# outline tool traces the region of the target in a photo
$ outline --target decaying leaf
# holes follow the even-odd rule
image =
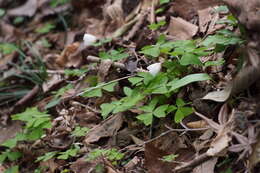
[[[197,121],[189,122],[186,124],[187,127],[196,129],[197,128],[205,128],[207,125],[206,121],[202,120]]]
[[[185,40],[190,39],[194,36],[195,36],[198,31],[198,26],[194,25],[195,24],[190,23],[179,17],[171,17],[171,19],[170,24],[168,29],[169,33],[174,39],[179,40]]]
[[[27,0],[27,2],[22,6],[12,9],[8,11],[8,15],[15,16],[25,16],[32,17],[35,13],[37,9],[38,5],[37,7],[37,0]]]
[[[260,23],[258,19],[260,18],[260,13],[258,12],[260,8],[260,4],[258,0],[243,1],[235,0],[224,0],[225,3],[229,5],[230,8],[234,15],[238,17],[239,22],[243,24],[250,33],[251,31],[250,37],[247,38],[247,45],[246,50],[247,66],[241,70],[235,78],[227,87],[223,92],[217,93],[213,92],[203,98],[205,98],[210,100],[222,102],[228,99],[230,95],[235,94],[242,91],[252,85],[260,76],[260,72],[259,68],[260,64],[259,58],[260,60],[259,54],[260,56],[259,47],[260,43],[259,39],[260,37],[259,33],[260,29]],[[221,97],[217,97],[217,94],[221,94]]]
[[[79,173],[85,173],[93,171],[98,164],[102,164],[101,161],[97,160],[99,161],[94,160],[96,161],[86,161],[86,158],[84,157],[82,158],[80,158],[71,164],[70,169],[71,167],[72,171]]]
[[[214,173],[214,169],[216,164],[218,160],[218,158],[213,158],[205,162],[200,165],[199,165],[193,169],[192,173]]]
[[[104,122],[91,129],[87,134],[84,141],[88,144],[91,143],[97,142],[100,138],[106,137],[110,137],[114,135],[121,127],[123,122],[122,114],[119,113],[115,115],[110,117],[104,121]]]
[[[80,46],[81,44],[77,42],[76,42],[72,44],[65,47],[65,48],[62,52],[60,56],[56,59],[56,62],[60,68],[68,67],[73,66],[73,67],[78,66],[81,61],[81,57],[78,54],[78,53],[80,50]]]
[[[212,9],[213,8],[205,8],[207,9],[200,10],[198,11],[199,21],[199,28],[200,32],[205,33],[207,30],[208,26],[210,23],[212,19],[211,13]]]
[[[173,3],[173,5],[171,7],[171,11],[172,11],[177,14],[181,17],[185,19],[186,20],[190,20],[194,18],[197,14],[197,11],[200,10],[205,9],[209,7],[213,7],[217,5],[223,4],[221,1],[217,0],[174,0]]]
[[[229,83],[223,90],[219,91],[214,91],[209,93],[201,99],[209,100],[212,100],[218,102],[223,102],[227,100],[230,96],[238,93],[242,91],[252,85],[260,76],[260,68],[252,66],[248,66],[244,68],[237,74],[237,75],[234,80]]]
[[[253,148],[252,150],[252,146],[257,142],[257,135],[255,131],[255,128],[251,125],[249,125],[247,132],[248,133],[247,137],[244,136],[235,132],[232,133],[232,134],[236,139],[239,143],[240,144],[234,144],[229,147],[229,151],[234,152],[239,152],[240,154],[238,160],[242,160],[241,159],[248,156],[249,155],[251,155]]]
[[[226,151],[232,138],[231,135],[232,130],[234,126],[234,109],[230,115],[228,113],[227,106],[226,104],[222,106],[219,112],[218,117],[219,124],[199,113],[196,113],[196,114],[207,122],[213,129],[217,134],[217,135],[213,140],[210,145],[210,147],[206,152],[208,156],[216,156],[221,155]]]
[[[15,137],[16,133],[20,132],[22,131],[22,127],[20,122],[16,121],[18,122],[14,122],[7,127],[0,127],[0,130],[5,132],[3,133],[1,133],[0,136],[0,144],[1,144],[5,141],[14,137]]]
[[[166,162],[162,161],[163,156],[169,155],[172,154],[178,154],[178,156],[174,161],[180,162],[183,161],[188,161],[192,159],[193,151],[192,149],[187,149],[184,143],[183,139],[182,139],[174,132],[172,132],[153,141],[146,143],[145,144],[145,163],[146,167],[150,173],[167,172],[171,172],[173,168],[177,166],[179,164],[175,162]]]
[[[250,169],[253,169],[256,165],[260,163],[260,135],[258,135],[257,142],[253,147],[253,149],[252,153],[249,158],[249,165]]]
[[[112,60],[108,59],[104,60],[102,60],[100,64],[98,74],[99,80],[100,82],[104,82],[106,76],[108,75],[110,67],[112,66],[113,62]]]

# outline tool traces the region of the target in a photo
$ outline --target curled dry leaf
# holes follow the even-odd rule
[[[251,125],[249,125],[247,134],[248,133],[247,137],[244,136],[235,132],[232,133],[232,135],[236,138],[239,143],[240,144],[235,144],[229,147],[229,151],[233,152],[237,152],[240,153],[238,160],[240,160],[246,156],[250,155],[251,154],[253,150],[252,145],[256,143],[257,142],[256,137],[257,139],[257,133],[256,135],[255,128]]]
[[[228,109],[226,104],[222,106],[219,112],[218,117],[219,124],[201,114],[196,112],[197,115],[206,121],[209,125],[217,134],[217,135],[213,140],[210,145],[210,147],[206,153],[209,156],[216,156],[224,154],[225,153],[222,153],[226,151],[232,138],[231,137],[231,133],[233,129],[234,125],[234,109],[230,115],[228,113]]]
[[[187,127],[196,129],[197,128],[203,128],[207,127],[207,124],[205,120],[201,120],[197,121],[189,122],[186,124]]]
[[[42,88],[44,92],[47,92],[51,90],[60,84],[65,80],[63,79],[62,78],[60,74],[55,74],[51,76],[47,81],[43,83]]]
[[[65,47],[65,48],[62,52],[60,56],[58,56],[58,58],[56,60],[57,65],[61,68],[63,68],[69,66],[74,66],[78,65],[81,61],[81,59],[78,54],[80,47],[81,46],[79,42],[75,42],[75,43],[69,45]]]
[[[104,81],[106,77],[109,73],[109,71],[113,63],[112,60],[108,59],[104,59],[106,60],[102,60],[99,66],[99,69],[98,74],[99,80],[100,82],[104,82]]]
[[[126,169],[126,171],[134,170],[138,163],[140,163],[140,157],[139,159],[136,155],[134,158],[129,161],[125,166],[124,164],[124,168]]]

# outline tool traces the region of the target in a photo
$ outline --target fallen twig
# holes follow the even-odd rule
[[[142,13],[138,21],[133,27],[131,31],[129,31],[128,35],[124,38],[127,40],[129,40],[135,36],[137,31],[140,29],[143,24],[145,19],[147,15],[147,13],[144,13],[143,15]]]
[[[178,132],[193,131],[199,131],[206,130],[209,128],[204,128],[190,129],[173,129],[167,126],[166,127],[166,128],[170,129],[162,133],[158,136],[149,140],[144,142],[144,144],[146,144],[158,139],[161,138],[161,137],[166,135],[172,132]]]
[[[87,58],[87,59],[89,62],[93,62],[98,63],[102,61],[99,57],[97,57],[89,55]],[[122,63],[117,62],[113,62],[112,65],[114,67],[121,68],[119,69],[127,70],[125,65]],[[140,68],[138,68],[137,67],[136,72],[149,72],[146,70],[144,70]]]

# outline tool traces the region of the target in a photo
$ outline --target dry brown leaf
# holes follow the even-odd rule
[[[117,170],[114,169],[109,166],[107,166],[106,169],[107,169],[107,173],[123,173],[121,171]]]
[[[1,41],[8,40],[13,40],[17,39],[13,37],[18,35],[15,35],[17,30],[18,29],[13,26],[2,20],[0,22],[0,31]]]
[[[222,4],[222,2],[218,0],[174,0],[172,4],[171,11],[172,11],[179,16],[185,19],[186,20],[190,20],[194,18],[197,14],[197,11],[203,9],[205,9],[211,6],[211,7]]]
[[[104,82],[105,78],[109,73],[110,67],[111,67],[113,63],[112,60],[108,59],[106,60],[102,60],[99,66],[98,76],[99,78],[99,82]]]
[[[41,19],[47,16],[53,15],[56,14],[61,13],[70,9],[71,7],[72,6],[68,3],[64,4],[65,5],[60,5],[54,8],[49,6],[49,4],[48,4],[49,2],[45,2],[47,3],[41,6],[42,5],[38,5],[38,6],[40,9],[40,13],[37,17],[39,18],[37,19]]]
[[[209,93],[201,99],[208,100],[212,100],[218,102],[223,102],[227,100],[231,95],[236,94],[242,91],[252,85],[260,76],[260,68],[250,65],[242,69],[237,75],[234,80],[229,83],[224,90],[218,91],[214,91]]]
[[[213,158],[205,162],[200,165],[199,165],[193,169],[192,173],[214,173],[214,169],[217,162],[218,158]]]
[[[197,128],[204,128],[208,125],[207,124],[205,120],[198,120],[200,121],[195,121],[186,123],[186,125],[187,127],[196,129]]]
[[[206,100],[210,100],[218,102],[223,102],[227,100],[230,96],[232,91],[232,86],[229,84],[226,88],[220,91],[214,91],[209,93],[201,99]]]
[[[223,130],[219,132],[216,138],[215,137],[211,144],[211,149],[210,147],[207,151],[207,154],[210,156],[216,156],[225,154],[223,153],[227,148],[229,145],[230,140],[231,142],[231,137],[228,135],[227,130]]]
[[[150,142],[146,143],[145,144],[145,165],[148,170],[149,173],[167,172],[172,172],[172,169],[178,165],[180,165],[175,162],[166,162],[162,161],[163,156],[165,156],[171,154],[176,154],[180,155],[174,160],[179,162],[184,161],[189,161],[193,158],[191,157],[194,153],[194,151],[190,148],[186,149],[186,145],[184,148],[183,138],[180,138],[178,134],[174,132],[172,132],[164,136],[162,136]]]
[[[117,21],[119,25],[120,24],[123,24],[124,22],[124,16],[122,6],[122,0],[114,0],[114,2],[110,5],[105,8],[104,9],[105,15],[108,15],[113,21]]]
[[[137,165],[140,161],[140,160],[136,155],[134,158],[129,161],[125,166],[124,164],[124,168],[126,169],[126,171],[134,170]]]
[[[49,171],[45,173],[55,173],[55,171],[60,165],[54,161],[56,160],[54,159],[50,159],[44,162],[40,162],[40,166],[43,168],[46,167],[50,170]]]
[[[80,46],[80,43],[76,42],[74,43],[69,45],[65,47],[65,48],[62,52],[60,56],[56,59],[56,63],[62,68],[63,68],[70,65],[67,64],[75,64],[74,59],[71,59],[70,56],[76,53],[78,50]],[[77,61],[76,59],[75,61]]]
[[[249,167],[252,169],[258,164],[260,163],[260,135],[258,135],[257,142],[253,147],[253,149],[252,153],[249,158]]]
[[[1,144],[5,141],[9,139],[14,138],[16,134],[17,133],[22,131],[22,127],[20,122],[17,121],[13,122],[14,123],[8,125],[7,127],[0,127],[0,131],[5,133],[0,133],[0,144]]]
[[[212,19],[212,15],[211,14],[212,8],[205,8],[207,9],[199,10],[198,9],[199,23],[199,28],[200,32],[204,33],[206,32],[209,25]]]
[[[100,164],[100,161],[92,161],[88,162],[84,160],[86,160],[84,156],[83,158],[80,158],[71,164],[70,168],[71,168],[73,172],[78,173],[85,173],[92,172],[92,170],[95,170],[96,165]]]
[[[47,80],[45,80],[47,81],[43,83],[42,88],[44,92],[47,92],[51,90],[61,83],[62,81],[63,83],[64,79],[63,80],[60,74],[55,74],[53,75]]]
[[[168,30],[170,35],[176,40],[185,40],[190,39],[194,36],[195,36],[198,31],[198,26],[194,25],[195,24],[190,23],[179,17],[171,17],[170,26],[169,24]]]
[[[234,152],[240,153],[239,156],[238,160],[240,160],[246,157],[248,157],[249,154],[250,156],[253,150],[252,146],[257,142],[257,135],[255,131],[255,127],[251,126],[253,125],[248,125],[247,133],[247,137],[246,137],[242,135],[237,133],[238,132],[233,132],[232,134],[236,139],[238,142],[238,144],[234,144],[229,147],[229,151]]]
[[[224,104],[221,108],[219,112],[218,117],[219,124],[201,114],[196,112],[197,115],[206,121],[209,125],[217,134],[217,135],[213,140],[210,145],[210,147],[207,151],[206,154],[209,156],[216,156],[221,155],[226,151],[232,138],[231,136],[232,130],[234,126],[234,115],[235,111],[233,109],[232,112],[229,116],[228,111],[228,109],[226,104]]]
[[[37,9],[38,5],[37,7],[37,0],[28,0],[25,4],[19,7],[9,10],[8,10],[7,14],[11,16],[25,16],[32,17],[35,13]]]
[[[100,138],[106,137],[110,137],[116,134],[116,133],[121,127],[123,123],[123,121],[122,114],[119,113],[113,116],[112,116],[101,123],[95,127],[90,130],[90,132],[88,132],[85,138],[84,142],[88,144],[91,143],[97,142]]]

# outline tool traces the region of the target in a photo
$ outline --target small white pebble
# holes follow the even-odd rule
[[[161,68],[161,63],[155,63],[150,65],[146,68],[148,69],[150,74],[154,76],[155,76],[160,72]]]
[[[89,46],[96,42],[97,38],[96,36],[89,34],[85,33],[83,37],[84,42],[84,46]]]

